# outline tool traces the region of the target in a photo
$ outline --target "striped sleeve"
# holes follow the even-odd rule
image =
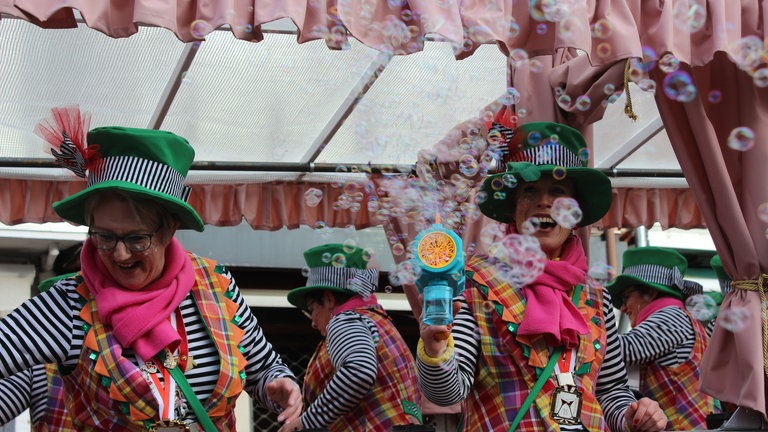
[[[628,332],[619,336],[624,360],[629,365],[640,365],[655,362],[663,366],[675,366],[685,361],[690,357],[695,341],[695,333],[689,316],[681,309],[677,307],[665,307],[653,313],[639,325]]]
[[[425,396],[432,402],[440,406],[448,406],[462,401],[468,394],[474,381],[474,376],[479,354],[478,325],[471,312],[465,299],[461,296],[453,299],[460,302],[461,307],[454,320],[454,326],[451,331],[454,341],[454,355],[447,363],[439,365],[429,365],[423,362],[420,357],[416,355],[416,360],[420,385]]]
[[[28,369],[37,364],[54,363],[74,365],[77,361],[77,355],[82,345],[82,328],[77,328],[73,318],[78,315],[80,309],[79,296],[75,290],[77,283],[72,279],[65,279],[60,281],[47,291],[27,300],[0,321],[0,377],[6,377],[18,372]]]
[[[603,309],[607,339],[606,344],[606,354],[597,377],[596,388],[596,397],[603,411],[604,417],[610,429],[615,432],[624,432],[624,414],[631,403],[637,401],[629,389],[626,366],[622,357],[615,315],[608,290],[603,288]]]
[[[707,335],[707,336],[711,338],[716,324],[716,318],[713,318],[713,319],[707,322],[705,327],[705,331]]]
[[[47,371],[45,365],[36,365],[29,370],[31,374],[31,397],[29,406],[32,425],[42,420],[48,408],[48,400],[49,396],[48,389],[49,384]]]
[[[232,300],[239,306],[236,315],[241,318],[238,325],[246,332],[241,344],[247,361],[246,370],[246,391],[263,407],[279,413],[282,409],[267,396],[267,384],[277,378],[289,378],[296,381],[295,376],[266,338],[255,316],[245,302],[231,274],[226,269],[221,273],[230,280],[229,292]]]
[[[327,347],[330,358],[336,372],[322,392],[302,416],[301,420],[303,428],[325,428],[358,405],[363,398],[370,392],[378,372],[378,364],[376,348],[373,340],[378,340],[378,330],[373,321],[362,315],[350,311],[338,315],[331,319],[327,328]]]
[[[33,425],[42,420],[47,410],[48,398],[48,381],[45,365],[37,365],[29,369],[17,373],[9,377],[0,380],[0,425],[3,425],[17,417],[26,410],[29,409],[30,418]]]
[[[32,383],[32,373],[31,369],[27,369],[0,380],[0,425],[3,425],[14,419],[30,406]]]

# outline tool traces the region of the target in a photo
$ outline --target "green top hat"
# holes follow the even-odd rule
[[[612,200],[612,189],[610,181],[606,175],[595,169],[587,167],[588,152],[586,142],[579,131],[566,125],[550,122],[534,122],[521,125],[515,129],[508,145],[510,154],[506,172],[497,173],[489,176],[484,180],[481,190],[486,198],[477,204],[483,214],[499,222],[510,223],[514,215],[515,188],[519,182],[534,182],[540,179],[542,174],[552,175],[558,178],[572,178],[575,186],[575,199],[579,202],[583,216],[578,226],[586,226],[600,220],[610,208]],[[510,175],[515,177],[515,182],[505,181]]]
[[[623,293],[629,286],[644,286],[652,288],[682,300],[692,295],[702,294],[703,288],[700,284],[682,278],[688,267],[687,259],[675,250],[664,248],[648,246],[628,249],[624,252],[622,260],[622,273],[606,286],[611,296],[611,300],[614,307],[619,308],[623,305]]]
[[[720,280],[731,281],[730,277],[725,271],[720,258],[719,255],[715,254],[710,261],[710,265],[715,272],[718,279]]]
[[[720,258],[719,255],[715,254],[710,261],[710,265],[715,272],[719,282],[722,295],[730,291],[731,287],[731,278],[725,271]]]
[[[198,214],[186,201],[191,188],[183,184],[194,157],[194,150],[186,139],[166,131],[111,126],[92,129],[88,134],[87,141],[90,149],[96,148],[96,159],[88,161],[87,188],[53,204],[53,208],[63,219],[82,225],[86,224],[84,211],[86,202],[95,192],[103,190],[120,190],[130,194],[154,200],[180,219],[180,228],[203,231],[204,225]]]
[[[351,247],[340,244],[326,244],[309,249],[304,252],[304,257],[309,269],[308,281],[306,286],[293,289],[287,295],[288,302],[302,309],[306,308],[306,295],[310,292],[318,290],[327,290],[352,295],[358,294],[364,297],[371,295],[378,285],[378,269],[367,269],[369,257],[365,250],[358,247]]]

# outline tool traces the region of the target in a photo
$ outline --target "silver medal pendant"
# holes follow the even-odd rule
[[[572,425],[579,424],[582,405],[582,395],[576,386],[572,385],[557,386],[552,397],[551,417],[559,424],[568,425]]]

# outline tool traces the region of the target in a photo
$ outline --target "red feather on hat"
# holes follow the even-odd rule
[[[78,104],[51,108],[52,117],[41,120],[36,126],[34,132],[48,143],[46,151],[53,155],[57,164],[72,171],[80,177],[85,177],[85,171],[92,168],[100,158],[97,146],[86,146],[86,136],[90,126],[91,113],[81,113]]]
[[[510,149],[509,146],[517,126],[517,115],[514,114],[510,106],[504,105],[500,110],[495,113],[493,120],[485,122],[485,126],[488,133],[488,140],[490,148],[499,155],[502,163],[500,168],[505,168],[506,163],[509,159],[510,153],[518,149]]]

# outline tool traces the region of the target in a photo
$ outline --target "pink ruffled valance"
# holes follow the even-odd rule
[[[471,55],[481,43],[497,43],[504,54],[536,56],[568,47],[582,50],[588,54],[593,65],[609,64],[624,58],[642,56],[642,47],[649,47],[656,53],[672,52],[679,60],[695,66],[707,63],[716,51],[722,51],[737,59],[744,53],[738,41],[748,35],[762,36],[766,12],[764,0],[702,0],[680,1],[656,0],[564,0],[555,2],[494,0],[474,2],[415,0],[365,2],[324,0],[226,0],[203,2],[188,0],[171,0],[106,2],[95,0],[67,1],[25,0],[0,0],[0,12],[29,21],[44,28],[71,28],[77,26],[76,10],[88,26],[115,38],[127,37],[137,33],[139,24],[168,28],[183,42],[199,41],[212,31],[227,26],[237,39],[260,41],[264,38],[260,26],[287,17],[298,27],[298,43],[322,39],[333,49],[342,49],[351,37],[373,48],[396,54],[408,54],[422,50],[424,36],[433,35],[455,42],[457,59]]]
[[[387,197],[365,194],[357,195],[357,205],[344,208],[350,197],[337,185],[330,183],[270,182],[241,184],[193,184],[189,202],[199,213],[205,224],[215,226],[233,226],[245,222],[255,229],[273,231],[285,228],[294,229],[302,225],[313,226],[321,222],[330,227],[346,227],[352,225],[360,229],[384,224],[391,217],[382,217],[381,206],[378,202]],[[699,210],[692,202],[693,198],[687,189],[632,189],[618,188],[614,190],[614,205],[609,212],[595,227],[622,227],[651,226],[658,221],[663,227],[700,228],[704,226]],[[61,220],[51,207],[52,203],[82,190],[86,184],[82,181],[58,181],[0,178],[0,222],[6,224],[60,222]],[[316,206],[308,205],[305,196],[310,189],[318,191],[323,197]],[[468,227],[468,234],[479,232],[480,222],[477,227]],[[381,176],[373,175],[374,182],[381,184]],[[378,204],[369,206],[371,199]],[[477,237],[468,242],[478,242]]]
[[[283,228],[295,229],[301,225],[314,226],[319,223],[332,227],[354,226],[364,228],[382,224],[375,215],[369,212],[363,193],[351,195],[330,183],[272,182],[244,184],[194,184],[188,202],[199,213],[205,224],[217,226],[236,226],[244,221],[255,229],[273,231]],[[1,178],[0,183],[0,222],[9,225],[27,222],[32,223],[58,222],[63,221],[52,208],[53,203],[85,188],[85,181],[73,180],[69,181],[29,179],[13,179]],[[321,198],[315,206],[307,205],[306,193],[311,190],[310,195]]]
[[[396,54],[407,54],[423,50],[424,35],[437,35],[455,43],[457,59],[470,55],[480,44],[497,42],[507,54],[516,48],[535,56],[565,47],[578,48],[590,54],[595,64],[605,64],[640,53],[640,48],[631,12],[624,0],[580,1],[553,3],[540,2],[531,8],[528,2],[514,2],[502,0],[483,2],[466,2],[423,0],[383,1],[273,0],[221,1],[201,2],[186,0],[157,0],[149,2],[133,2],[9,0],[1,0],[0,12],[29,21],[46,28],[76,27],[75,8],[88,26],[116,38],[131,36],[136,33],[140,24],[163,27],[171,31],[183,42],[200,41],[213,30],[227,25],[236,38],[251,41],[263,40],[261,25],[283,18],[290,18],[298,29],[298,43],[323,38],[332,49],[342,49],[351,37],[375,49]],[[595,24],[607,31],[594,34],[591,27]]]

